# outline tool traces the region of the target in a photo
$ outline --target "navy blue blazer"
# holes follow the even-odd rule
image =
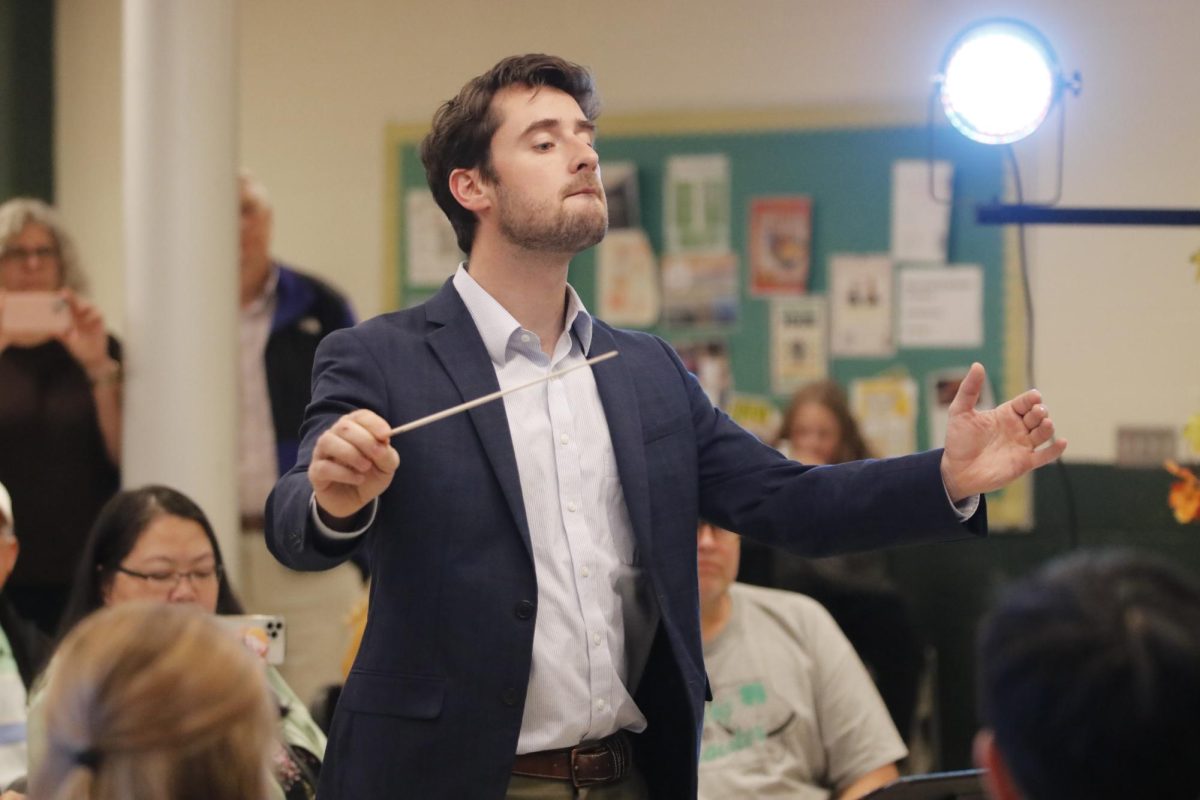
[[[316,438],[342,414],[365,407],[397,425],[499,389],[494,368],[463,301],[449,282],[424,305],[376,318],[325,337],[316,353],[312,403],[305,414],[299,463],[279,481],[267,504],[267,544],[281,563],[300,570],[334,567],[365,546],[373,569],[369,616],[362,644],[337,706],[319,789],[324,800],[395,797],[501,798],[505,794],[519,733],[530,667],[537,598],[535,571],[514,452],[503,402],[494,402],[396,438],[400,465],[365,536],[334,543],[316,533],[308,516],[311,491],[306,472]],[[616,349],[621,355],[592,368],[609,427],[641,566],[648,577],[662,617],[635,698],[649,725],[635,740],[635,755],[655,797],[694,797],[706,685],[698,613],[696,526],[699,516],[758,540],[813,556],[985,533],[985,510],[961,524],[946,499],[939,471],[940,452],[827,467],[804,467],[762,444],[714,407],[668,345],[654,336],[612,328],[596,320],[590,356]]]

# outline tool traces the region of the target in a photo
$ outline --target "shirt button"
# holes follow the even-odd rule
[[[563,433],[560,437],[560,442],[564,445],[568,444],[570,440],[569,434]]]
[[[602,638],[599,633],[593,633],[593,641],[596,646],[598,646],[601,644]]]
[[[522,342],[526,343],[530,342],[531,338],[529,334],[525,333],[523,333],[520,338]]]
[[[577,505],[573,502],[568,502],[567,507],[567,511],[574,513],[577,509]]]
[[[606,704],[605,700],[602,698],[596,698],[595,702],[595,706],[598,710],[602,710],[605,708]]]
[[[590,576],[590,569],[584,565],[581,570],[581,577],[586,578]]]
[[[504,705],[511,707],[516,706],[520,699],[519,691],[513,687],[508,687],[503,690],[501,694],[501,699]]]
[[[525,620],[529,619],[533,616],[534,608],[535,608],[533,603],[527,600],[522,600],[515,605],[514,612],[518,619]]]

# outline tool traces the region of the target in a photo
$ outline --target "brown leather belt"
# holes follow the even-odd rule
[[[576,787],[610,783],[620,780],[628,774],[632,764],[632,748],[628,735],[621,731],[597,742],[585,743],[572,747],[516,755],[512,770],[513,775],[569,781]]]

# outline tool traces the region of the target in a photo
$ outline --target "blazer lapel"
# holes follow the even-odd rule
[[[643,566],[650,563],[651,545],[649,488],[645,458],[642,423],[636,399],[637,393],[629,365],[620,356],[592,366],[593,373],[608,424],[623,493]],[[594,324],[589,358],[616,349],[616,344],[610,332],[601,325]]]
[[[451,282],[447,281],[443,288],[426,303],[428,321],[440,325],[428,335],[429,345],[465,401],[498,391],[499,387],[494,368],[474,322]],[[519,530],[527,551],[532,559],[530,536],[511,437],[504,404],[499,400],[481,405],[466,412],[471,420]]]

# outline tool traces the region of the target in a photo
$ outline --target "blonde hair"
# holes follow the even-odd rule
[[[9,200],[0,205],[0,248],[7,248],[10,240],[17,235],[30,223],[36,223],[46,228],[55,239],[61,271],[60,275],[62,286],[80,293],[87,292],[87,280],[82,268],[73,240],[67,232],[57,211],[43,201],[34,198],[18,197]]]
[[[48,800],[250,800],[265,797],[269,783],[268,759],[274,745],[278,716],[270,702],[262,664],[210,616],[197,608],[172,604],[134,602],[103,609],[81,622],[66,638],[56,656],[45,699],[46,752],[30,783],[30,797]]]

